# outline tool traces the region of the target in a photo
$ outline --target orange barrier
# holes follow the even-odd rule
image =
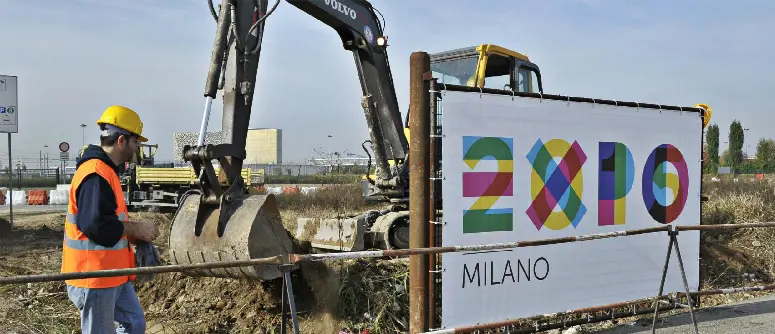
[[[5,192],[0,191],[0,205],[5,205],[6,203],[6,199]]]
[[[283,194],[296,194],[300,193],[300,190],[298,186],[287,186],[283,188]]]
[[[48,204],[48,192],[45,190],[29,190],[27,193],[27,205],[43,205]]]

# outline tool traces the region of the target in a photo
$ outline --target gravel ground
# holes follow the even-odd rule
[[[744,334],[775,333],[775,295],[769,295],[751,299],[735,304],[698,310],[695,313],[697,321],[699,332],[704,334],[729,333]],[[686,313],[665,317],[660,317],[657,324],[656,333],[695,333],[688,310]],[[651,319],[647,318],[634,323],[630,323],[594,333],[607,334],[651,333]]]

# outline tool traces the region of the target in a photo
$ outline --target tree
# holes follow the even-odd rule
[[[729,154],[728,165],[734,169],[735,169],[741,166],[743,158],[743,154],[744,134],[743,128],[738,120],[734,120],[730,126],[729,137]]]
[[[707,140],[706,138],[707,145],[708,159],[710,164],[714,166],[718,166],[720,162],[719,149],[719,128],[717,124],[712,124],[708,127],[707,134]]]
[[[720,156],[720,165],[723,166],[727,167],[730,166],[729,163],[729,150],[727,149],[725,150],[724,150]]]
[[[755,157],[756,166],[760,172],[765,173],[775,171],[775,141],[772,139],[767,139],[761,138],[758,143],[756,150],[756,159]]]

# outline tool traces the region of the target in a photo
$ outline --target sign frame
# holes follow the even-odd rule
[[[0,133],[18,133],[18,123],[19,119],[18,114],[18,77],[9,75],[0,75]]]
[[[442,190],[444,224],[441,247],[474,245],[558,238],[672,225],[699,225],[701,217],[701,196],[703,125],[701,113],[693,110],[664,110],[653,107],[613,105],[542,98],[445,90],[440,106],[443,110],[442,130],[443,182]],[[658,288],[670,239],[663,232],[639,235],[482,252],[458,252],[444,254],[442,261],[442,329],[496,322],[651,297]],[[684,259],[699,257],[699,231],[684,231],[678,239]],[[546,211],[541,205],[540,194],[552,192],[553,188],[563,188],[567,194],[555,201],[576,211],[565,219],[564,208]],[[676,255],[672,252],[664,292],[685,291]],[[677,176],[679,188],[652,189],[657,182],[651,169],[669,165],[666,174]],[[682,194],[679,214],[665,218],[647,208],[654,205],[671,205],[669,194]],[[608,199],[598,196],[620,196],[612,182],[626,182],[624,221],[620,217],[618,204],[604,204]],[[684,264],[690,290],[699,289],[699,262],[688,261]],[[623,181],[619,172],[609,180],[602,162],[615,155],[617,167],[624,161],[627,171]],[[550,174],[572,173],[575,168],[577,177],[568,181],[550,180]],[[463,218],[465,210],[482,210],[481,216],[466,222]],[[501,174],[508,175],[509,185],[497,187],[494,182]],[[678,154],[683,159],[660,162],[667,156],[673,159]],[[615,207],[618,213],[598,214]],[[466,178],[479,180],[466,187]],[[486,146],[489,151],[473,152]],[[667,196],[652,198],[651,193]]]

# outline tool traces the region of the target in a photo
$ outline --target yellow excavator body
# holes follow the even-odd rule
[[[476,46],[440,52],[431,55],[431,69],[440,84],[446,83],[459,85],[463,84],[470,87],[505,89],[499,84],[508,77],[508,87],[517,87],[516,92],[524,92],[533,93],[542,88],[536,82],[539,71],[537,66],[531,62],[527,55],[495,44],[481,44]],[[457,71],[461,73],[472,73],[473,75],[469,77],[463,83],[464,76],[457,76],[444,70],[444,62],[454,63]],[[361,183],[376,179],[374,174],[368,174],[361,177]],[[404,129],[404,134],[407,140],[410,141],[410,131],[407,120]],[[392,159],[387,162],[393,167],[396,161]],[[493,78],[494,84],[488,84],[488,78]]]

